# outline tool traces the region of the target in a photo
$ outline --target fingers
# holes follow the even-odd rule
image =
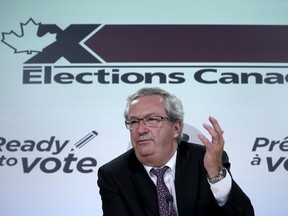
[[[208,124],[204,123],[203,125],[206,130],[207,130],[211,137],[211,141],[208,140],[203,134],[199,134],[198,136],[201,141],[205,144],[217,144],[224,145],[224,140],[223,135],[224,131],[221,128],[218,122],[214,117],[210,116],[209,119],[211,126]]]
[[[207,130],[211,137],[210,139],[206,138],[203,134],[199,134],[198,136],[201,141],[202,141],[206,148],[206,151],[204,159],[204,165],[206,169],[209,176],[211,177],[218,176],[220,168],[222,165],[222,157],[224,146],[224,142],[223,133],[224,133],[217,121],[214,117],[210,116],[209,119],[211,125],[204,123],[203,125],[206,130]]]
[[[221,128],[218,122],[214,117],[210,116],[209,119],[210,123],[211,121],[212,127],[209,125],[205,123],[204,124],[204,128],[208,131],[212,138],[212,142],[215,144],[221,143],[221,145],[223,141],[224,143],[223,135],[224,131]]]

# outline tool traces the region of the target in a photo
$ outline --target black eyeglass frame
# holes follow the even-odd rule
[[[140,118],[134,118],[125,121],[125,125],[128,130],[132,131],[138,128],[140,124],[140,121],[144,121],[143,122],[146,127],[159,127],[161,122],[165,120],[171,121],[171,119],[169,117],[165,116],[146,116],[148,117]],[[155,124],[150,124],[153,121],[155,121]],[[135,123],[130,123],[133,121]],[[149,122],[150,120],[150,123]]]

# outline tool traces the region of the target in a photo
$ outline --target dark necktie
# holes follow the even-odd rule
[[[168,189],[164,181],[164,175],[166,171],[167,171],[169,167],[165,166],[165,167],[157,169],[153,168],[151,169],[151,173],[152,173],[157,176],[157,180],[156,184],[158,201],[159,213],[160,216],[176,216],[176,214],[172,204],[174,203],[171,203],[170,214],[169,213],[169,205],[166,200],[166,196],[169,194],[170,194]]]

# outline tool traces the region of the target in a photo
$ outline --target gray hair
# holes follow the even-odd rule
[[[174,95],[160,88],[154,87],[155,88],[150,88],[146,87],[148,88],[143,88],[131,95],[127,98],[126,108],[124,112],[124,116],[127,121],[128,117],[128,114],[129,108],[132,102],[137,99],[146,96],[160,95],[164,100],[165,109],[169,118],[171,122],[175,122],[180,120],[182,123],[182,127],[179,134],[177,140],[179,144],[182,139],[183,135],[183,130],[184,112],[182,104],[179,98],[178,98]]]

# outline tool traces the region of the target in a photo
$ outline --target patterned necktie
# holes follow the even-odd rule
[[[169,205],[166,200],[166,196],[169,194],[170,194],[168,189],[164,181],[164,175],[166,171],[167,171],[169,167],[165,166],[165,167],[157,169],[153,168],[151,169],[151,173],[152,173],[157,176],[157,180],[156,184],[158,201],[159,213],[160,216],[177,216],[173,207],[173,203],[171,203],[170,214],[169,213]]]

